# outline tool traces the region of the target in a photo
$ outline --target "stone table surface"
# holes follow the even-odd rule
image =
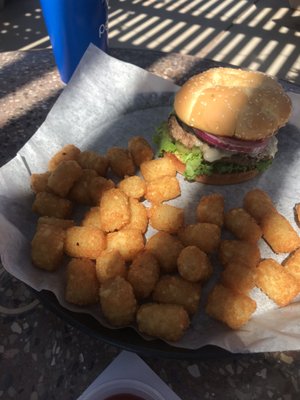
[[[54,399],[75,400],[84,390],[114,359],[120,353],[121,348],[88,333],[64,320],[46,306],[26,285],[12,277],[0,266],[0,399],[37,400],[47,400]],[[276,399],[288,400],[300,398],[300,351],[237,355],[233,356],[227,353],[208,354],[201,356],[184,355],[173,358],[163,357],[158,354],[140,353],[141,357],[182,400],[219,399]],[[0,54],[0,143],[0,166],[8,162],[35,132],[42,123],[64,86],[61,82],[53,60],[51,50],[37,50],[33,51],[4,53]],[[110,54],[115,57],[135,64],[162,77],[170,79],[180,85],[191,75],[215,65],[213,62],[189,56],[139,50],[111,49]],[[288,82],[282,82],[287,89],[300,93],[300,88]]]

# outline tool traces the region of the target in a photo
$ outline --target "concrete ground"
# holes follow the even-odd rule
[[[298,10],[291,8],[289,0],[132,0],[109,0],[109,46],[116,47],[145,48],[151,50],[159,50],[165,52],[177,52],[194,55],[266,72],[287,80],[300,84],[300,5]],[[0,51],[35,49],[49,47],[50,43],[44,23],[39,0],[5,0],[5,6],[0,12]]]

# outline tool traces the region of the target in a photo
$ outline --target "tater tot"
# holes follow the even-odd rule
[[[170,304],[175,304],[183,306],[189,314],[194,314],[198,309],[201,293],[201,287],[199,283],[190,282],[185,280],[179,276],[163,275],[159,280],[156,285],[153,292],[152,296],[154,301],[159,303]]]
[[[184,224],[184,209],[167,204],[161,204],[157,205],[153,205],[148,212],[149,218],[149,222],[152,227],[157,230],[164,231],[170,233],[176,233]]]
[[[180,253],[184,246],[176,237],[166,232],[158,232],[149,238],[145,246],[145,249],[153,253],[158,260],[162,271],[165,272],[171,272],[177,270],[177,259]]]
[[[122,326],[127,325],[134,321],[137,308],[137,304],[131,284],[121,277],[119,276],[103,283],[100,287],[100,302],[102,311],[106,319],[114,326]]]
[[[246,265],[239,261],[233,261],[228,263],[225,270],[221,273],[221,281],[223,285],[229,288],[238,293],[243,293],[247,294],[255,285],[255,269],[247,267]]]
[[[91,199],[91,203],[96,206],[99,206],[103,194],[106,191],[115,187],[115,185],[113,181],[109,179],[107,179],[101,176],[99,176],[92,179],[89,184],[89,195]]]
[[[214,193],[204,196],[202,196],[197,206],[196,211],[196,217],[198,222],[212,223],[222,227],[224,222],[224,197],[220,194]]]
[[[73,160],[77,161],[80,154],[80,149],[78,149],[75,145],[71,144],[67,144],[50,159],[48,163],[48,169],[49,171],[53,171],[58,166],[60,162],[68,160]]]
[[[100,213],[100,207],[91,207],[85,214],[81,222],[81,226],[90,226],[95,227],[102,230],[101,220]]]
[[[291,254],[290,255],[283,263],[283,267],[284,266],[286,271],[292,275],[298,280],[298,281],[300,285],[300,249],[297,249],[296,251]]]
[[[110,233],[107,236],[107,249],[113,249],[118,250],[123,258],[127,261],[132,261],[137,254],[144,249],[144,238],[140,230],[133,229],[124,230]]]
[[[260,226],[262,230],[264,240],[266,241],[275,253],[289,253],[300,247],[300,240],[299,236],[290,223],[284,216],[276,212],[271,213],[267,214],[262,218]]]
[[[83,227],[75,226],[67,229],[66,233],[65,246],[64,250],[69,256],[77,258],[86,258],[95,259],[100,256],[101,252],[105,249],[106,245],[106,238],[104,233],[99,229],[91,226],[87,226]]]
[[[189,316],[183,307],[175,304],[162,304],[148,303],[143,305],[138,309],[136,321],[137,321],[139,331],[150,336],[173,342],[180,340],[189,326],[190,322]]]
[[[73,201],[79,204],[87,205],[91,205],[93,204],[89,191],[90,184],[92,180],[96,177],[97,177],[97,173],[95,170],[91,169],[83,169],[82,172],[82,176],[75,182],[70,191],[68,197]]]
[[[205,281],[212,275],[213,269],[210,261],[206,253],[202,251],[196,246],[187,246],[181,251],[177,260],[178,271],[181,277],[188,281],[192,282]]]
[[[153,180],[147,183],[147,187],[145,197],[149,202],[154,203],[159,203],[173,199],[181,195],[181,191],[180,186],[178,181],[176,177],[172,176],[165,176],[160,178]]]
[[[132,198],[129,198],[130,215],[130,219],[129,223],[125,225],[122,229],[122,230],[127,229],[135,229],[140,231],[143,233],[145,233],[147,229],[148,225],[148,216],[146,207],[136,199]]]
[[[31,258],[34,265],[39,268],[49,271],[53,271],[58,269],[61,264],[63,259],[63,255],[65,235],[65,230],[57,226],[42,224],[39,228],[35,234],[31,242]]]
[[[287,272],[285,268],[274,260],[269,258],[261,261],[257,267],[256,272],[256,277],[255,282],[258,288],[260,288],[269,298],[275,302],[278,306],[283,307],[289,304],[299,292],[300,289],[298,281],[292,275]]]
[[[208,315],[226,324],[232,329],[239,329],[249,321],[256,308],[256,302],[246,295],[234,292],[230,289],[218,283],[209,294],[205,310]]]
[[[128,196],[118,188],[114,188],[104,192],[101,199],[100,206],[100,215],[101,223],[102,227],[105,232],[112,232],[120,229],[130,222],[130,218],[131,214]]]
[[[140,177],[136,175],[132,176],[126,177],[119,183],[118,187],[129,197],[139,199],[143,197],[144,197],[146,189],[146,182]]]
[[[98,175],[102,176],[106,176],[109,164],[108,158],[93,151],[85,151],[81,152],[78,158],[78,162],[80,166],[84,169],[91,169],[95,170]]]
[[[66,197],[74,183],[81,177],[82,173],[82,169],[79,165],[75,160],[68,160],[66,161],[62,161],[52,172],[48,179],[48,187],[56,194],[62,197]]]
[[[37,224],[37,229],[38,229],[43,225],[51,225],[59,227],[63,229],[66,229],[70,227],[74,226],[74,220],[67,219],[63,219],[52,217],[43,216],[39,218]]]
[[[61,198],[54,194],[46,192],[38,192],[36,196],[32,206],[32,211],[38,215],[51,217],[62,218],[64,219],[69,217],[71,215],[73,208],[72,202],[70,200]]]
[[[260,189],[255,189],[248,191],[244,197],[243,204],[244,209],[260,224],[262,218],[267,214],[271,212],[275,212],[276,209],[271,199],[267,193]]]
[[[30,178],[30,182],[31,188],[34,193],[37,193],[46,191],[50,191],[50,189],[48,186],[48,179],[51,173],[52,172],[46,171],[48,172],[38,174],[36,173],[31,174]]]
[[[203,251],[208,254],[214,252],[218,247],[220,242],[221,236],[221,230],[219,226],[214,224],[208,223],[197,223],[188,225],[182,229],[178,233],[179,238],[185,246],[193,245],[199,247]]]
[[[238,240],[222,240],[220,244],[219,251],[219,258],[221,263],[225,268],[227,264],[233,261],[237,262],[241,262],[246,265],[250,268],[255,268],[258,264],[261,258],[260,250],[257,244],[249,242]]]
[[[128,270],[127,280],[131,283],[136,297],[142,299],[146,298],[150,295],[154,288],[159,278],[160,272],[159,264],[157,260],[153,254],[149,251],[145,251],[140,253],[135,257]]]
[[[109,164],[113,173],[117,175],[118,177],[123,178],[126,176],[131,176],[135,174],[135,169],[136,169],[132,158],[130,152],[126,149],[121,148],[117,147],[112,147],[108,150],[107,155],[109,160]]]
[[[72,259],[67,266],[67,272],[65,294],[65,299],[67,302],[75,304],[80,306],[89,305],[95,304],[99,302],[99,284],[96,275],[95,264],[92,260],[86,259]]]
[[[128,149],[131,154],[131,155],[136,166],[138,167],[140,166],[142,162],[149,161],[153,159],[154,153],[150,145],[145,138],[144,138],[140,136],[134,136],[129,139],[128,144]]]
[[[155,159],[148,161],[143,162],[140,166],[140,168],[142,175],[146,181],[151,181],[166,176],[176,176],[177,171],[175,166],[171,159],[167,157],[162,157],[164,158]]]
[[[262,232],[259,226],[256,222],[255,219],[242,208],[235,208],[228,211],[225,215],[225,227],[238,239],[247,241],[256,243],[262,236]]]
[[[102,283],[110,279],[120,276],[125,278],[127,275],[127,271],[125,261],[121,255],[118,251],[113,249],[114,250],[104,250],[96,260],[96,271],[97,277],[100,283]]]

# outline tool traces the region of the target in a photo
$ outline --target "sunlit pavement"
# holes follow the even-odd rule
[[[134,48],[143,48],[165,52],[176,52],[194,55],[266,72],[287,80],[300,84],[300,10],[291,9],[289,0],[149,0],[109,0],[109,45],[113,47]],[[44,48],[51,46],[44,24],[39,0],[6,0],[6,4],[0,12],[0,51],[22,50]]]

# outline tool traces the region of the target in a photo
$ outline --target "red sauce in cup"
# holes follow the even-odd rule
[[[118,394],[110,396],[104,399],[107,400],[144,400],[144,398],[132,394],[122,393],[123,394]]]

